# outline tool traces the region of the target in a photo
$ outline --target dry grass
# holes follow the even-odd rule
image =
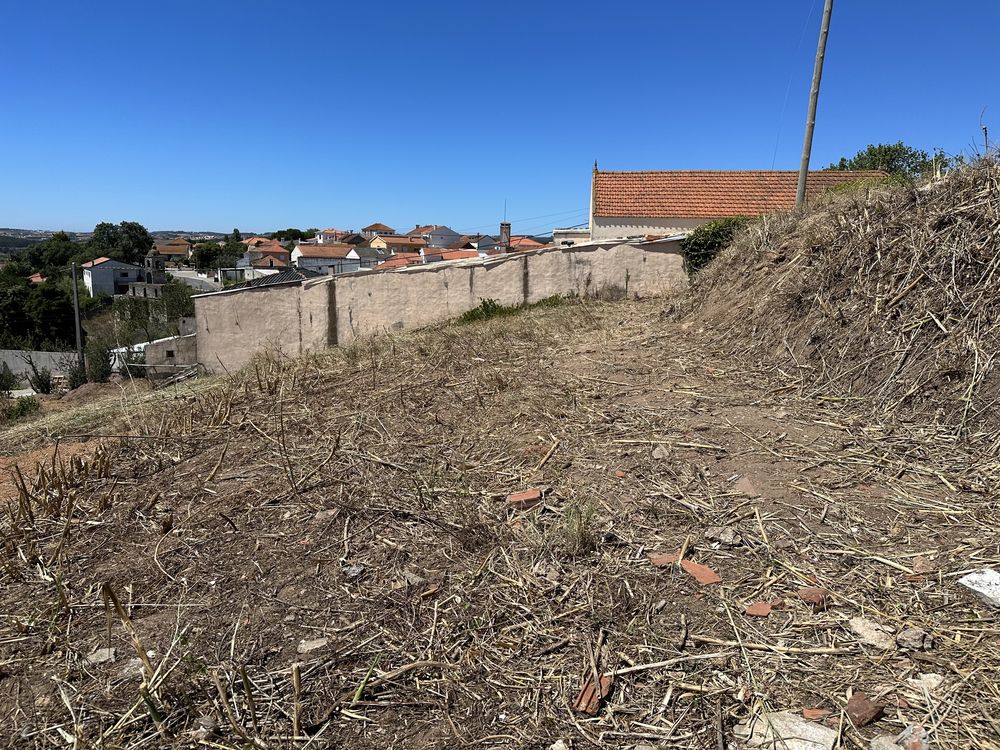
[[[293,362],[272,355],[208,389],[156,406],[86,458],[53,463],[23,481],[4,522],[0,630],[0,726],[15,746],[146,747],[204,745],[215,747],[545,747],[561,738],[576,747],[718,748],[734,722],[767,708],[828,707],[839,717],[849,690],[860,689],[892,706],[875,728],[843,727],[844,747],[920,722],[941,748],[997,748],[995,665],[1000,655],[996,616],[957,589],[953,579],[966,568],[1000,564],[995,518],[1000,467],[972,451],[914,446],[895,423],[866,420],[848,403],[799,398],[796,383],[775,369],[745,368],[717,351],[690,326],[664,323],[658,303],[568,304],[515,317],[377,340]],[[919,625],[938,639],[933,652],[884,653],[858,643],[846,623],[860,614],[894,629]],[[722,583],[702,587],[683,571],[652,564],[648,554],[676,552],[719,573]],[[593,716],[573,710],[579,691],[595,675],[614,675],[614,687]],[[526,512],[510,508],[506,495],[530,487],[547,487],[544,503]],[[804,585],[828,588],[832,606],[818,613],[796,596]],[[916,689],[909,679],[931,671],[945,678],[932,692]],[[770,618],[748,618],[743,608],[759,600],[776,603]],[[713,540],[715,525],[738,532],[734,547]],[[926,558],[934,573],[915,573],[917,557]]]

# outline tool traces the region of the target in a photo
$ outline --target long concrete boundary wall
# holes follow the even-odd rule
[[[626,244],[552,249],[506,255],[488,259],[423,265],[389,272],[359,272],[287,285],[243,289],[195,297],[197,328],[198,361],[212,373],[240,368],[261,348],[274,348],[292,356],[332,346],[350,344],[357,338],[390,331],[413,329],[449,320],[491,298],[504,305],[530,304],[555,295],[591,297],[602,296],[639,298],[665,295],[685,290],[688,282],[677,242],[651,248]]]
[[[19,376],[19,382],[22,386],[27,384],[27,379],[30,369],[23,359],[24,354],[30,356],[37,367],[49,369],[53,373],[63,374],[66,367],[74,362],[76,358],[76,351],[62,352],[50,352],[0,349],[0,363],[6,363],[13,373]]]

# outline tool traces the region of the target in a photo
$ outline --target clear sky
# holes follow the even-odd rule
[[[151,229],[266,231],[289,226],[355,228],[380,220],[404,231],[416,223],[445,223],[461,231],[494,230],[506,206],[516,232],[538,232],[586,220],[592,162],[604,169],[797,169],[822,0],[697,0],[485,2],[285,0],[161,0],[157,2],[5,0],[0,78],[5,112],[0,122],[0,226],[89,230],[99,221],[137,220]],[[956,152],[982,145],[981,115],[1000,139],[1000,2],[993,0],[836,0],[814,145],[813,166],[823,166],[870,143],[903,140],[918,147]]]

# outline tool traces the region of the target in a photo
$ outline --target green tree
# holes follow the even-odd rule
[[[746,225],[749,221],[748,217],[736,216],[709,222],[698,227],[686,238],[681,243],[681,249],[689,270],[693,272],[698,271],[706,265],[722,250],[728,246],[737,230]]]
[[[127,263],[140,263],[144,257],[154,245],[154,240],[144,226],[136,222],[123,221],[118,226],[104,221],[97,225],[90,240],[87,244],[87,249],[92,256],[104,256]]]
[[[19,380],[6,362],[0,363],[0,399],[7,399],[11,398],[11,392],[17,387]]]
[[[933,157],[924,150],[911,147],[899,141],[893,144],[870,144],[850,158],[845,157],[830,165],[827,169],[840,171],[851,170],[881,170],[891,175],[908,179],[914,179],[933,174],[935,167],[950,168],[955,162],[949,159],[939,150],[935,150]]]

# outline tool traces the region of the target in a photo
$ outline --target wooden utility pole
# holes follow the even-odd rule
[[[74,261],[71,265],[73,289],[73,297],[75,320],[75,336],[79,365],[85,367],[82,345],[79,299],[78,294],[77,273],[76,264]]]
[[[807,180],[819,93],[833,3],[833,0],[825,0],[822,22],[813,73],[804,142],[796,195],[796,209],[800,209],[805,201]]]

